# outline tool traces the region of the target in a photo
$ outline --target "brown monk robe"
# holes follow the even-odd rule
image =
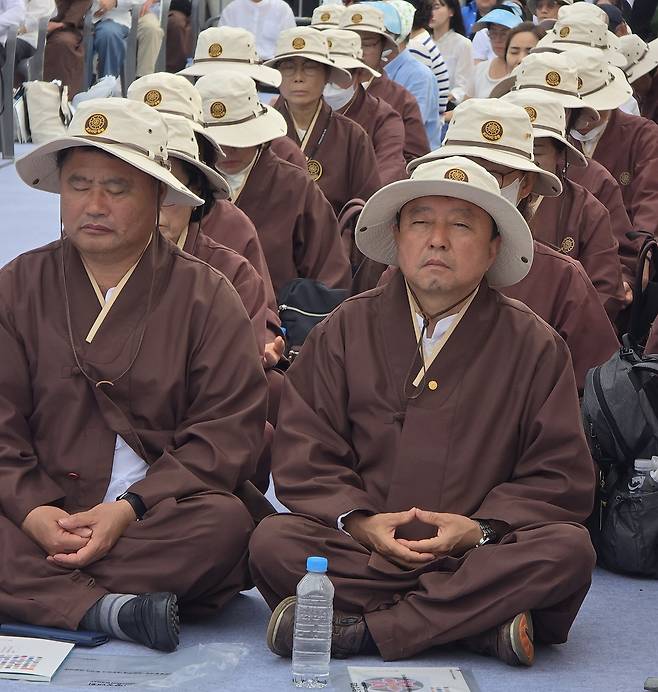
[[[605,167],[619,183],[627,213],[635,230],[641,230],[654,234],[658,231],[658,125],[640,116],[630,115],[618,109],[610,111],[608,123],[594,150],[593,158]],[[579,178],[574,177],[577,183]]]
[[[599,296],[590,279],[579,262],[535,239],[533,264],[526,277],[514,285],[498,289],[507,296],[521,301],[553,328],[565,341],[570,351],[578,392],[582,396],[587,372],[592,368],[607,361],[620,346],[611,323],[601,303]],[[378,285],[383,286],[399,273],[397,268],[389,267],[382,276]]]
[[[624,293],[618,243],[612,232],[609,215],[605,207],[586,189],[568,179],[563,181],[563,192],[557,197],[544,197],[529,224],[534,238],[557,248],[565,254],[580,261],[599,294],[600,300],[611,320],[615,318],[624,305]]]
[[[279,137],[271,141],[269,145],[270,149],[280,158],[296,165],[305,170],[306,170],[306,158],[297,144],[287,136]]]
[[[349,288],[351,284],[350,265],[341,243],[336,218],[331,206],[317,185],[311,180],[306,171],[279,158],[267,147],[263,147],[235,203],[255,224],[276,294],[289,282],[300,277],[315,279],[332,288]]]
[[[321,100],[318,115],[309,137],[303,147],[284,99],[280,97],[273,106],[285,117],[288,127],[288,135],[302,150],[308,161],[309,172],[333,208],[337,216],[345,204],[352,199],[357,198],[366,200],[382,186],[376,158],[372,144],[363,129],[348,118],[332,111],[328,104]]]
[[[613,233],[619,245],[619,253],[622,266],[623,279],[631,285],[635,275],[637,258],[642,240],[637,239],[633,240],[628,237],[628,233],[633,231],[633,227],[626,211],[619,184],[606,168],[594,159],[589,159],[587,167],[569,167],[565,176],[585,188],[607,209]]]
[[[561,338],[526,307],[481,284],[477,295],[428,371],[418,398],[406,398],[405,384],[421,366],[404,279],[399,272],[388,285],[349,299],[309,335],[302,352],[288,372],[274,445],[273,472],[278,497],[294,514],[269,517],[254,532],[250,546],[250,566],[255,583],[271,607],[294,592],[308,554],[327,556],[330,576],[335,588],[335,608],[347,613],[363,613],[374,642],[385,661],[408,657],[431,647],[479,634],[526,610],[532,610],[536,640],[563,643],[588,587],[595,559],[587,531],[580,524],[593,508],[594,470],[582,430],[576,388],[567,348]],[[416,569],[405,569],[370,551],[336,527],[340,517],[356,509],[369,513],[396,512],[414,507],[495,521],[506,527],[498,544],[468,550],[462,557],[440,557]],[[396,535],[403,538],[437,535],[427,524],[401,525]]]
[[[262,441],[266,404],[266,384],[255,340],[240,299],[225,277],[155,235],[90,344],[87,335],[99,312],[99,300],[79,255],[68,240],[58,241],[20,256],[0,271],[0,380],[3,384],[0,399],[0,543],[4,552],[0,565],[0,613],[3,617],[43,625],[75,629],[88,608],[107,592],[140,594],[152,591],[175,591],[191,612],[212,612],[247,585],[246,542],[254,522],[234,492],[253,474]],[[150,466],[145,477],[129,487],[141,497],[148,511],[143,521],[131,523],[109,553],[78,572],[46,560],[43,550],[20,529],[23,520],[35,507],[53,504],[73,514],[102,502],[112,472],[117,434]],[[98,379],[115,381],[96,388]]]
[[[266,260],[256,229],[249,217],[231,202],[227,200],[217,200],[212,209],[203,219],[201,225],[202,233],[221,245],[225,245],[247,259],[256,270],[263,280],[268,308],[267,316],[268,330],[276,332],[281,325],[278,313],[278,306]]]
[[[382,68],[381,76],[372,80],[366,88],[369,94],[386,102],[401,116],[405,130],[404,157],[407,163],[430,152],[430,145],[419,108],[416,99],[405,87],[390,79]]]
[[[167,72],[176,73],[185,68],[188,58],[193,51],[191,22],[190,17],[192,9],[190,0],[175,0],[171,4],[167,22],[166,67]]]
[[[266,340],[266,327],[268,308],[263,280],[247,259],[233,250],[214,241],[200,231],[198,223],[191,223],[187,231],[182,250],[202,260],[222,273],[229,281],[237,291],[251,321],[259,351],[263,352]]]
[[[383,185],[407,178],[404,154],[405,133],[404,124],[401,117],[389,104],[367,92],[361,84],[357,82],[355,94],[352,100],[338,111],[358,124],[366,131],[373,145],[379,166],[381,180]]]
[[[46,81],[61,80],[62,84],[68,87],[68,94],[69,100],[83,89],[84,53],[82,42],[82,31],[84,15],[91,6],[91,0],[56,0],[57,12],[50,23],[45,50],[43,79]]]

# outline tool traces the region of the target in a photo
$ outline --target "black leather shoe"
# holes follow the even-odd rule
[[[120,629],[135,642],[145,645],[149,648],[167,652],[175,651],[179,643],[179,619],[177,597],[174,593],[153,593],[139,595],[124,604],[118,612],[118,624]]]

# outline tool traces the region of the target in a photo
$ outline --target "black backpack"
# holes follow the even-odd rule
[[[613,571],[658,578],[658,490],[629,492],[628,484],[636,458],[650,458],[658,453],[658,355],[644,355],[644,346],[652,323],[658,312],[658,284],[655,280],[658,266],[658,245],[652,237],[646,239],[640,253],[631,314],[629,332],[623,336],[621,348],[605,363],[592,369],[587,374],[582,405],[583,422],[592,455],[600,469],[599,508],[598,525],[590,528],[600,564]],[[653,274],[644,290],[642,286],[643,269],[648,260]]]

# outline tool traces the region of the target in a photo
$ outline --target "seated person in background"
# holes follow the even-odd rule
[[[84,68],[84,51],[82,43],[82,33],[84,17],[91,4],[90,0],[56,0],[56,13],[48,24],[48,29],[44,60],[44,81],[50,81],[58,79],[68,88],[68,95],[70,100],[84,88],[83,82]]]
[[[235,290],[222,275],[165,240],[157,229],[161,202],[193,206],[202,202],[167,170],[166,127],[160,115],[144,104],[113,98],[86,101],[79,106],[65,137],[39,147],[15,164],[20,175],[32,187],[61,194],[62,239],[22,255],[0,271],[0,530],[3,558],[0,562],[0,617],[38,625],[94,630],[170,652],[178,645],[178,609],[197,614],[214,612],[248,584],[246,550],[254,520],[236,493],[251,492],[254,501],[265,501],[246,481],[253,474],[262,443],[266,405],[266,382],[251,325]]]
[[[547,33],[542,27],[530,22],[523,22],[510,30],[508,34],[504,52],[504,57],[509,73],[526,58],[530,52]]]
[[[275,55],[277,40],[282,31],[296,26],[295,18],[290,5],[283,0],[233,0],[223,9],[219,22],[219,26],[229,26],[247,29],[255,36],[257,52],[262,60],[270,59]]]
[[[54,0],[27,0],[25,18],[18,31],[18,36],[16,44],[14,86],[17,87],[28,79],[27,69],[21,63],[31,57],[36,52],[38,36],[38,27],[39,21],[42,17],[46,17],[50,18],[54,13],[56,8]]]
[[[24,23],[26,10],[24,0],[0,0],[0,67],[4,64],[6,58],[5,43],[9,28],[14,27],[18,28]]]
[[[460,156],[420,165],[409,180],[385,186],[365,206],[355,231],[360,251],[377,262],[399,265],[400,271],[388,285],[348,299],[309,335],[303,350],[288,372],[274,445],[273,474],[278,498],[294,513],[265,518],[253,534],[250,546],[250,566],[254,581],[273,611],[267,645],[278,655],[291,656],[296,590],[308,554],[326,555],[335,590],[332,653],[340,657],[376,652],[386,660],[407,658],[438,645],[456,642],[514,665],[532,665],[535,639],[550,643],[564,642],[590,585],[595,556],[587,530],[580,524],[591,513],[595,483],[594,468],[582,429],[578,397],[568,350],[562,339],[527,307],[495,290],[521,280],[532,266],[533,239],[522,215],[501,194],[497,180],[478,165]]]
[[[529,11],[537,18],[538,22],[549,20],[557,20],[560,7],[573,4],[573,0],[528,0],[527,6]]]

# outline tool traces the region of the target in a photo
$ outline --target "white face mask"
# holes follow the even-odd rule
[[[355,86],[351,84],[348,88],[343,89],[331,83],[327,83],[323,92],[324,99],[331,108],[335,111],[345,106],[353,98],[355,91]]]
[[[525,178],[525,174],[515,180],[511,183],[501,188],[501,195],[511,203],[515,206],[517,206],[519,202],[519,192],[521,185]]]
[[[607,125],[607,120],[603,124],[599,125],[588,132],[584,134],[575,129],[571,129],[570,134],[577,140],[581,142],[586,142],[598,139],[601,136]]]

